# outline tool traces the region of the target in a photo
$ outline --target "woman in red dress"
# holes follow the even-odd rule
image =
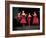
[[[19,22],[21,19],[21,14],[20,16],[21,13],[22,12],[18,13],[17,18]]]
[[[34,12],[33,19],[33,24],[38,24],[38,18],[36,12]]]
[[[22,14],[20,23],[24,26],[26,23],[25,14],[23,10],[22,13]]]
[[[29,28],[30,26],[31,16],[29,12],[28,19],[27,17]]]

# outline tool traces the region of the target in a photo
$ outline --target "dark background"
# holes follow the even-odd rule
[[[13,7],[13,26],[13,30],[29,30],[36,29],[40,29],[40,8],[23,8],[17,7]],[[21,29],[19,28],[22,28],[22,24],[21,24],[17,21],[18,20],[14,18],[17,14],[19,12],[23,13],[21,12],[24,10],[26,14],[30,14],[29,13],[32,15],[34,11],[35,11],[39,20],[39,24],[37,25],[33,25],[32,23],[33,15],[31,19],[31,20],[30,24],[31,22],[30,26],[32,27],[29,29],[23,29],[25,28]],[[24,24],[26,25],[24,26],[28,28],[28,24]]]

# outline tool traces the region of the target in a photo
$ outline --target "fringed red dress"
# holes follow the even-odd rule
[[[37,15],[34,15],[33,20],[33,24],[38,24],[38,19]]]
[[[19,15],[17,18],[20,22],[21,18]]]
[[[28,16],[28,24],[30,27],[31,16]]]
[[[26,20],[24,15],[22,15],[20,23],[23,25],[26,24]]]

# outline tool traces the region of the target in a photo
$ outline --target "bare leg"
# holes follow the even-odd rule
[[[28,25],[30,29],[30,21],[28,21]]]
[[[23,27],[25,27],[25,24],[23,24]]]
[[[29,24],[29,29],[30,27],[30,22]]]
[[[28,25],[29,25],[29,29],[30,27],[30,21]]]

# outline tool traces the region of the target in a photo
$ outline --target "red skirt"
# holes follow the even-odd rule
[[[31,17],[28,17],[28,25],[30,25]]]
[[[21,19],[20,23],[25,24],[26,22],[25,18]]]
[[[38,19],[35,15],[33,19],[33,24],[38,24]]]

